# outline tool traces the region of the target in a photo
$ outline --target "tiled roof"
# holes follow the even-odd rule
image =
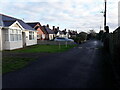
[[[29,30],[34,30],[34,29],[23,21],[19,19],[12,17],[6,15],[0,14],[0,16],[2,20],[1,20],[3,23],[2,27],[3,26],[4,27],[8,27],[14,23],[16,21],[18,21],[23,28]]]
[[[43,31],[41,32],[44,32],[44,34],[48,34],[45,28],[42,26],[41,25],[39,22],[33,22],[29,23],[26,23],[32,27],[32,28],[36,29],[38,28],[35,28],[36,25],[39,24],[39,26],[38,29],[39,28]]]
[[[33,28],[38,24],[41,24],[38,22],[32,22],[30,23],[26,23],[29,25]]]
[[[31,30],[36,30],[34,29],[30,26],[21,20],[18,21],[24,29]]]
[[[3,26],[2,16],[0,14],[0,26]]]
[[[42,26],[40,28],[45,34],[49,34],[48,33],[44,27]]]
[[[49,28],[47,26],[43,26],[45,30],[46,30],[48,34],[55,34],[54,31],[53,31]]]
[[[60,34],[64,34],[62,31],[58,30],[58,31]]]
[[[56,35],[58,32],[58,30],[56,29],[54,30],[53,30]]]
[[[4,22],[4,26],[7,27],[11,26],[16,20],[12,21],[2,21]]]

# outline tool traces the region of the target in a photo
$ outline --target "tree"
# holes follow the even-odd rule
[[[87,33],[83,32],[80,32],[79,35],[81,41],[85,41],[87,38]]]
[[[97,34],[97,38],[98,40],[102,40],[103,42],[103,37],[104,31],[103,30],[99,30],[101,31]]]
[[[109,26],[106,26],[105,29],[106,33],[109,33]]]
[[[88,38],[86,39],[94,39],[96,36],[96,32],[93,30],[89,30],[88,34]]]
[[[75,39],[73,40],[77,43],[81,43],[85,41],[86,41],[87,37],[87,33],[83,32],[79,32],[81,33],[75,35],[77,36],[71,39]]]

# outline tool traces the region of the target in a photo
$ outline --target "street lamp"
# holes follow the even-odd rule
[[[107,8],[106,10],[107,6],[107,0],[105,0],[105,6],[104,17],[104,30],[106,30],[106,16]]]
[[[107,6],[107,0],[104,0],[104,11],[99,12],[104,14],[104,29],[106,32],[106,18]]]

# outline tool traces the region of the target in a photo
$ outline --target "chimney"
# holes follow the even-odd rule
[[[53,30],[55,30],[55,26],[53,26]]]
[[[59,27],[57,27],[57,30],[59,30]]]
[[[49,28],[49,24],[47,24],[48,29]]]
[[[65,31],[67,30],[65,29],[64,29]]]

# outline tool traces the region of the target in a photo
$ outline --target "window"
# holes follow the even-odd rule
[[[34,39],[34,31],[32,34],[32,38]]]
[[[14,34],[10,34],[10,41],[14,41]]]
[[[43,33],[42,35],[42,39],[45,39],[45,35]]]
[[[22,40],[21,34],[18,34],[18,40]]]
[[[29,32],[29,40],[34,40],[34,32],[30,31]]]
[[[18,30],[10,29],[10,41],[18,41],[22,40],[21,35],[21,30]]]
[[[37,35],[37,39],[40,39],[40,35],[38,33]]]
[[[21,30],[18,30],[18,38],[17,36],[18,40],[22,40],[22,38],[21,34],[22,34]]]
[[[5,41],[9,41],[9,37],[8,30],[5,30]]]

